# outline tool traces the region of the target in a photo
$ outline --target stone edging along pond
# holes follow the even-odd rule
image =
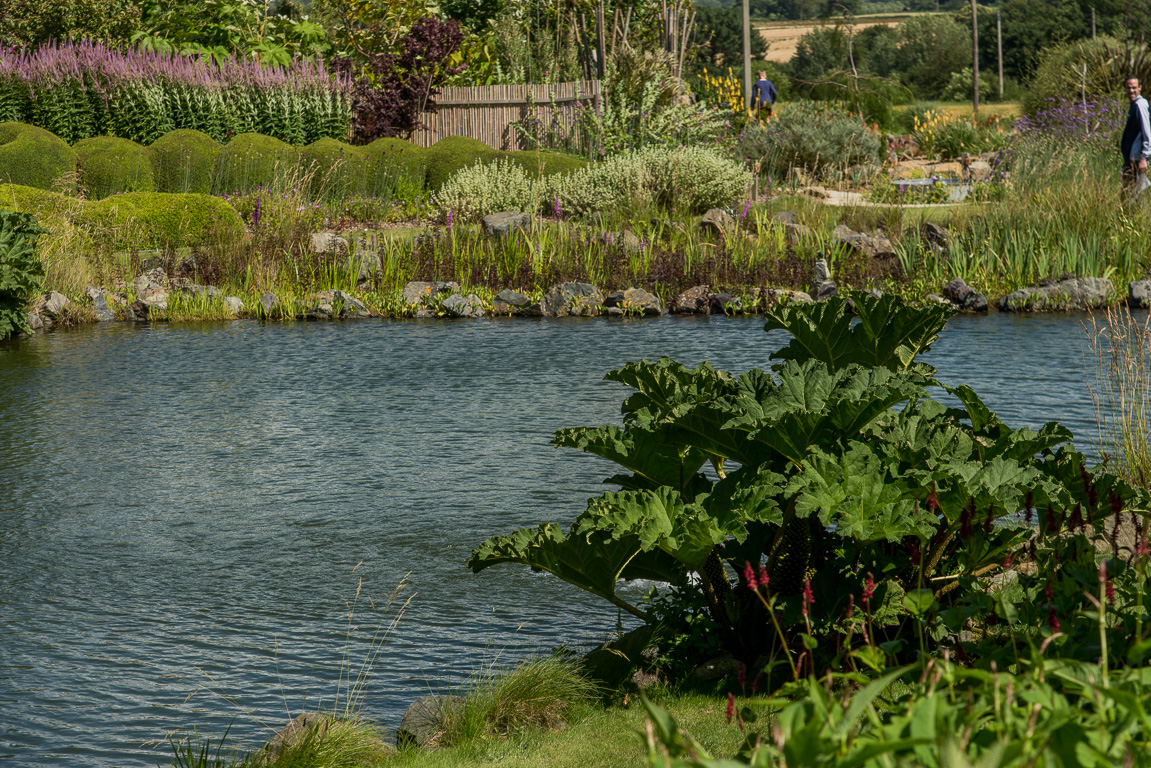
[[[375,295],[373,310],[361,298],[342,290],[324,290],[300,297],[268,291],[257,300],[223,295],[219,288],[168,275],[162,268],[153,268],[137,276],[130,286],[120,283],[111,289],[88,286],[84,302],[74,302],[54,290],[42,295],[31,304],[28,319],[32,330],[89,322],[169,320],[174,308],[183,319],[259,318],[264,319],[350,319],[376,317],[474,318],[488,315],[539,317],[595,316],[652,317],[667,314],[755,314],[777,303],[821,301],[839,293],[825,259],[815,262],[809,291],[755,286],[740,293],[712,291],[708,285],[697,285],[677,295],[666,307],[654,293],[635,287],[606,292],[597,286],[578,282],[560,282],[545,290],[539,300],[505,287],[489,303],[473,293],[463,295],[457,282],[409,282],[401,291]],[[991,308],[1011,312],[1088,310],[1102,308],[1119,300],[1110,279],[1066,275],[1027,286],[993,301],[958,277],[947,284],[939,294],[928,294],[923,300],[948,304],[960,312],[985,312]],[[837,242],[868,257],[892,256],[894,251],[884,232],[855,232],[841,224],[832,233]],[[1129,283],[1126,302],[1129,307],[1151,308],[1151,278]],[[771,217],[795,240],[811,232],[789,212],[778,212]],[[313,234],[313,248],[327,250],[339,245],[348,253],[348,242],[330,232]],[[717,209],[705,213],[701,225],[722,232],[727,214]],[[933,224],[925,224],[928,239],[945,237]],[[359,286],[366,287],[373,275],[361,272]]]

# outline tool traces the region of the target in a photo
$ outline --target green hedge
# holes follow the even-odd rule
[[[106,136],[81,140],[73,148],[79,159],[80,183],[87,188],[90,199],[99,199],[125,192],[154,192],[156,187],[153,169],[143,146],[127,139]]]
[[[502,153],[519,165],[531,176],[546,176],[561,173],[568,173],[582,169],[588,165],[588,161],[582,158],[557,153],[542,151],[525,150]]]
[[[178,193],[211,193],[221,150],[221,146],[207,134],[194,129],[179,129],[169,132],[154,142],[145,150],[151,163],[155,177],[157,190],[161,192]]]
[[[243,237],[244,227],[236,210],[223,199],[201,194],[179,194],[148,192],[131,192],[99,200],[85,201],[43,190],[18,185],[0,184],[0,206],[34,214],[51,232],[65,221],[90,234],[94,243],[102,248],[114,251],[204,245]]]
[[[366,193],[375,197],[388,198],[397,197],[397,193],[413,191],[418,193],[424,189],[426,181],[429,151],[404,140],[392,138],[381,138],[361,148],[369,165],[369,187]]]
[[[0,182],[22,185],[49,190],[60,177],[76,171],[78,158],[76,153],[66,142],[45,130],[27,124],[12,122],[0,123]]]
[[[218,194],[244,194],[260,187],[269,188],[279,182],[295,184],[303,182],[303,173],[299,163],[300,150],[273,137],[251,133],[237,135],[225,146],[220,153],[213,191]]]
[[[364,148],[352,146],[330,138],[323,138],[304,147],[300,152],[300,165],[308,179],[311,199],[329,199],[366,195],[369,182],[369,165]]]
[[[478,162],[490,162],[499,157],[500,153],[492,149],[481,141],[461,136],[444,137],[427,150],[427,162],[426,185],[429,190],[436,191],[453,175],[462,169]]]
[[[244,226],[236,210],[224,200],[207,195],[191,193],[155,193],[135,192],[87,203],[79,220],[111,234],[111,248],[118,250],[196,246],[243,237]]]

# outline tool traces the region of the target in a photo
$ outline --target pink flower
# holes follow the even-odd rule
[[[758,585],[757,578],[754,570],[749,561],[745,561],[745,566],[743,570],[743,573],[748,589],[753,591],[757,589]]]
[[[808,616],[808,607],[815,602],[813,592],[811,588],[810,578],[804,581],[803,600],[803,607],[802,611],[804,616]]]
[[[726,710],[726,720],[729,725],[734,714],[735,704],[733,693],[729,692],[728,695],[728,700]]]
[[[862,597],[862,601],[866,610],[870,611],[870,604],[876,585],[872,573],[868,572],[867,577],[864,583]]]

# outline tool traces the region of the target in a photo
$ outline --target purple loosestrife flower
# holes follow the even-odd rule
[[[454,210],[449,209],[447,216],[447,229],[450,231],[453,225],[453,220]]]

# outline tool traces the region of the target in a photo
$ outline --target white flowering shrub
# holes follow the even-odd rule
[[[654,205],[670,210],[697,212],[713,207],[725,207],[744,196],[752,175],[740,164],[724,157],[716,151],[695,147],[673,149],[650,147],[645,149],[625,153],[567,175],[549,177],[544,180],[543,203],[557,204],[564,214],[580,215],[612,208]]]
[[[510,160],[502,158],[487,164],[480,162],[461,170],[449,178],[433,196],[433,203],[441,220],[446,220],[450,211],[455,221],[475,221],[491,213],[506,211],[535,212],[540,206],[540,180],[528,176],[524,169]]]

